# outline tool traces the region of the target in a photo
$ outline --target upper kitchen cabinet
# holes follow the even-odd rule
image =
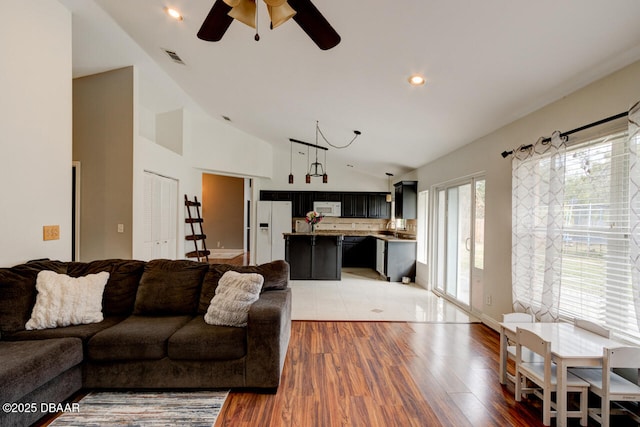
[[[315,202],[316,201],[331,201],[340,202],[341,200],[341,193],[339,192],[323,191],[315,191],[313,197]]]
[[[391,204],[386,201],[388,193],[380,192],[352,192],[324,191],[294,191],[260,190],[260,200],[275,201],[292,201],[292,217],[304,217],[308,212],[314,208],[314,202],[318,201],[323,202],[341,202],[341,216],[347,218],[360,218],[389,219],[391,215]]]
[[[293,217],[305,217],[308,211],[313,210],[313,202],[314,200],[312,192],[296,191],[291,193],[292,209],[292,213]]]
[[[395,214],[396,218],[405,219],[417,219],[417,181],[401,181],[394,184],[395,190]]]
[[[285,191],[280,191],[260,190],[260,200],[271,201],[292,201],[292,197],[291,192]]]
[[[343,193],[341,199],[342,203],[341,210],[341,216],[349,218],[366,218],[368,214],[368,193]]]
[[[387,202],[387,193],[368,193],[368,207],[367,218],[384,219],[389,219],[391,216],[391,203]]]

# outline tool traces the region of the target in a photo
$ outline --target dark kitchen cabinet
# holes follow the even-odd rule
[[[390,204],[385,200],[388,193],[374,192],[350,192],[328,191],[291,191],[269,190],[260,190],[260,200],[273,201],[292,201],[292,216],[296,218],[305,216],[307,212],[313,209],[313,205],[314,201],[326,201],[341,202],[341,216],[348,218],[363,218],[386,219],[390,218],[391,214]]]
[[[341,200],[342,203],[341,208],[341,216],[348,218],[366,218],[368,214],[368,198],[367,193],[343,193]]]
[[[280,191],[260,190],[260,200],[275,201],[292,201],[292,193],[288,191]]]
[[[367,218],[384,219],[389,219],[391,216],[391,203],[387,202],[386,198],[387,194],[383,193],[376,194],[368,193]]]
[[[417,181],[401,181],[394,184],[395,192],[395,214],[396,218],[407,219],[417,219]]]
[[[394,282],[401,282],[403,277],[409,277],[410,281],[415,281],[416,269],[416,251],[417,243],[413,241],[396,240],[386,241],[377,238],[376,249],[376,270],[385,277],[387,281]]]
[[[290,264],[290,280],[341,280],[342,256],[342,235],[298,234],[285,234],[285,260]]]
[[[342,259],[343,267],[350,267],[375,268],[375,251],[376,249],[375,238],[368,236],[344,236],[342,247]]]
[[[313,210],[313,192],[296,191],[298,192],[292,192],[292,217],[305,217],[307,212]]]
[[[339,192],[330,192],[316,191],[318,192],[313,192],[313,197],[314,201],[337,201],[337,202],[341,201],[341,193]]]

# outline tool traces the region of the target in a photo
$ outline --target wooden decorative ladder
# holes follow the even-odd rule
[[[189,201],[187,196],[185,193],[185,205],[187,209],[187,218],[185,218],[185,222],[190,225],[191,231],[191,235],[185,235],[186,240],[194,242],[195,250],[185,254],[187,258],[196,258],[199,262],[203,260],[209,261],[210,250],[207,250],[205,241],[206,236],[203,232],[202,224],[203,220],[200,214],[200,208],[201,204],[194,195],[194,201]],[[195,208],[195,218],[192,214],[192,208]],[[201,241],[201,245],[197,244]]]

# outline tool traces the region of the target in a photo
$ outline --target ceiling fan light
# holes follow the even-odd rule
[[[255,29],[255,22],[256,6],[255,1],[251,0],[239,0],[237,5],[232,8],[228,15],[233,18]],[[224,0],[225,3],[230,0]],[[230,2],[235,3],[235,0]]]
[[[227,5],[231,7],[235,7],[239,5],[242,0],[223,0],[223,2],[227,4]]]
[[[296,11],[285,1],[281,4],[277,6],[270,5],[270,1],[265,1],[268,5],[267,7],[271,22],[271,27],[276,28],[290,19],[296,14]]]

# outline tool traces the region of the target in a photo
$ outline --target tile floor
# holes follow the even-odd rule
[[[292,291],[292,320],[398,321],[444,323],[467,323],[480,321],[431,292],[413,283],[406,285],[380,280],[378,274],[373,269],[343,268],[341,281],[316,281],[292,280],[290,284]]]

